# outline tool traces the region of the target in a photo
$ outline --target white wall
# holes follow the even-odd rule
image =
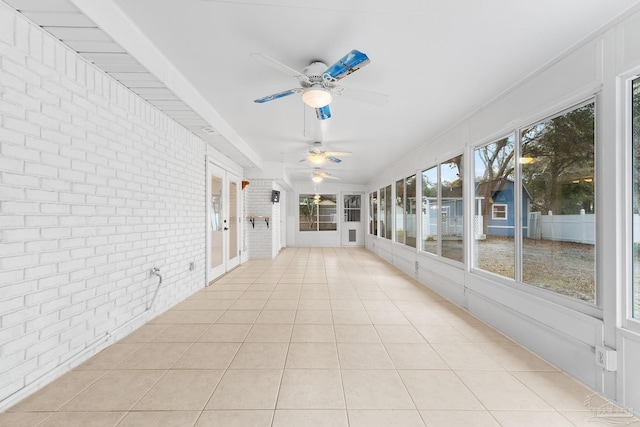
[[[245,228],[248,238],[248,244],[249,258],[254,259],[272,259],[277,255],[282,247],[280,233],[282,224],[280,216],[280,203],[275,203],[271,202],[272,190],[282,191],[282,187],[270,179],[252,179],[248,187],[246,187],[246,211]],[[249,218],[254,218],[253,225],[249,220]]]
[[[0,410],[7,407],[107,345],[204,286],[205,274],[205,153],[220,155],[206,148],[203,142],[88,63],[46,33],[0,2],[0,152],[0,358]],[[157,266],[164,278],[153,307],[145,313],[159,280],[148,273]],[[195,262],[195,271],[188,269],[191,262]]]
[[[606,28],[596,31],[592,37],[444,133],[380,174],[367,185],[367,192],[374,191],[464,152],[466,161],[472,157],[473,147],[499,139],[511,132],[592,97],[597,99],[596,193],[598,198],[596,217],[598,307],[589,305],[524,285],[473,272],[470,266],[431,256],[384,239],[367,236],[366,247],[524,345],[531,349],[586,384],[627,406],[640,410],[640,383],[637,379],[637,368],[631,360],[640,361],[640,324],[625,321],[624,303],[630,278],[628,263],[631,238],[627,196],[631,193],[622,184],[629,180],[626,169],[629,146],[623,130],[625,105],[618,76],[640,74],[640,11],[636,10]],[[610,372],[596,366],[594,347],[604,345],[618,350],[618,371]],[[466,206],[466,229],[465,250],[468,258],[472,247],[473,205]],[[473,169],[465,166],[465,181],[473,183]],[[465,194],[473,194],[470,186]]]

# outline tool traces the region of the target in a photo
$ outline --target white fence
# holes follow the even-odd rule
[[[530,214],[530,222],[529,233],[530,237],[535,238],[536,228],[535,221],[538,221],[539,227],[539,234],[537,238],[595,244],[595,215],[591,214],[575,215],[541,215],[538,211]],[[640,243],[640,214],[633,214],[633,243]]]
[[[571,215],[556,215],[550,214],[541,216],[540,212],[532,212],[529,216],[529,225],[526,231],[527,237],[537,239],[554,240],[590,244],[595,244],[595,215],[591,214]]]
[[[566,241],[589,244],[595,244],[595,215],[591,214],[575,215],[543,215],[539,212],[532,212],[529,216],[529,225],[524,231],[524,235],[529,238]],[[441,223],[443,235],[462,235],[462,218],[450,217]],[[437,235],[437,223],[430,220],[428,216],[422,215],[422,222],[423,236],[426,230],[429,235]],[[633,243],[640,243],[640,214],[635,214],[633,220]],[[482,234],[482,216],[477,216],[475,220],[476,234]],[[415,215],[407,215],[411,229],[405,231],[410,234],[414,232],[413,227]],[[399,217],[396,221],[401,221]]]

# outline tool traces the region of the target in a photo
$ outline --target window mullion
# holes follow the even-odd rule
[[[522,164],[520,161],[522,154],[521,139],[521,131],[517,130],[515,134],[514,155],[515,159],[514,166],[514,230],[515,249],[514,260],[514,279],[518,282],[522,282],[522,242],[523,236],[522,211],[523,201]]]

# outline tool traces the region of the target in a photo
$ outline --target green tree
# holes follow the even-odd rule
[[[488,226],[488,222],[493,204],[492,199],[494,194],[502,190],[504,186],[509,180],[513,180],[514,166],[514,142],[513,137],[508,137],[482,147],[475,150],[475,156],[477,165],[484,164],[484,169],[481,176],[476,173],[476,197],[480,197],[483,201],[481,205],[481,214],[485,219],[483,222],[483,233],[487,234]]]
[[[557,214],[574,214],[579,212],[578,206],[583,206],[587,203],[593,204],[594,188],[594,160],[595,104],[591,103],[526,129],[522,133],[522,158],[533,160],[523,166],[523,183],[532,196],[532,210],[551,211]],[[576,186],[572,194],[573,203],[563,203],[563,187],[565,188],[564,196],[567,197],[566,185],[581,183],[588,185]],[[576,192],[581,194],[582,201],[575,200]]]
[[[315,222],[317,207],[317,205],[312,197],[306,196],[300,196],[300,214],[306,219],[307,223],[307,227],[310,231],[313,227]]]

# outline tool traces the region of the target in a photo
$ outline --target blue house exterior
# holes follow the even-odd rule
[[[477,214],[483,215],[483,222],[487,224],[486,231],[486,235],[495,236],[514,237],[515,220],[514,183],[512,180],[504,179],[502,180],[496,180],[489,183],[480,183],[476,185],[476,190]],[[522,191],[523,195],[521,212],[522,218],[523,233],[526,237],[527,233],[531,196],[523,185]],[[487,210],[485,203],[490,203]]]

